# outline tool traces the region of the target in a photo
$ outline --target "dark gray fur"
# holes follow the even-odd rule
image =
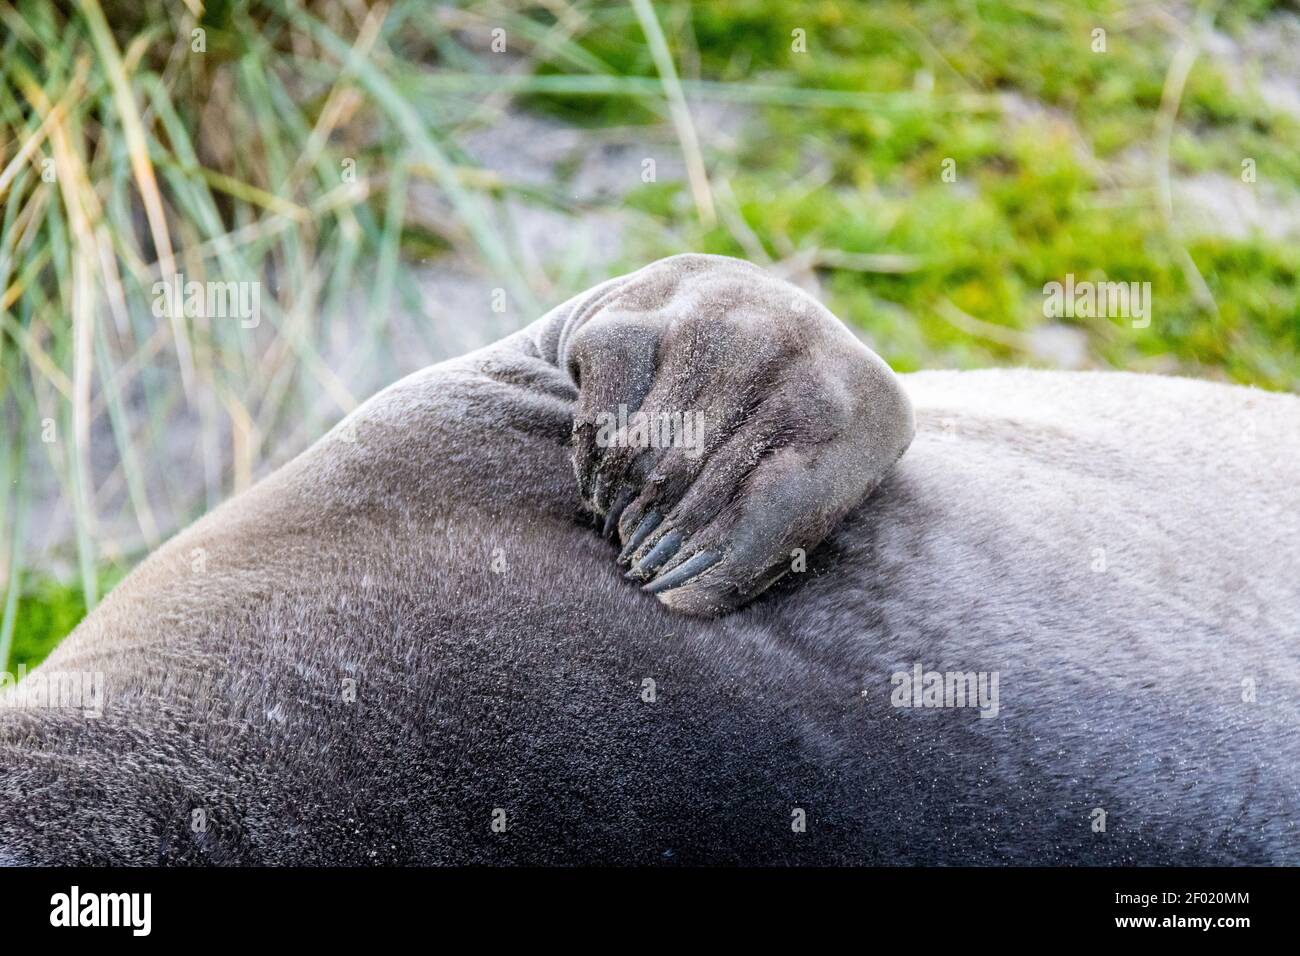
[[[739,604],[772,577],[772,557],[864,496],[911,436],[912,415],[889,374],[825,330],[823,310],[790,311],[791,289],[734,260],[680,256],[594,290],[498,345],[414,375],[383,392],[295,461],[181,534],[136,570],[43,666],[48,670],[105,672],[108,709],[98,721],[59,711],[0,711],[0,856],[28,863],[1300,863],[1296,811],[1300,790],[1300,400],[1206,383],[1132,375],[1027,372],[927,373],[903,377],[918,427],[909,452],[809,557],[809,565],[726,617],[697,617]],[[592,389],[602,355],[618,357],[622,384],[643,399],[663,376],[725,392],[747,376],[781,401],[769,448],[695,504],[673,514],[686,533],[729,557],[689,585],[650,597],[627,580],[579,492],[607,508],[618,490],[598,485],[606,457],[583,447],[582,425]],[[1000,716],[981,720],[976,710],[892,708],[890,675],[917,662],[929,669],[1000,672]],[[857,473],[787,471],[793,494],[759,476],[758,464],[857,441],[871,447]],[[627,350],[605,339],[592,300],[608,293],[649,320]],[[689,332],[653,315],[703,288],[707,317]],[[790,508],[788,522],[746,524],[747,505],[759,494]],[[808,330],[830,337],[839,362],[803,366]],[[865,375],[865,392],[838,392],[845,368]],[[752,402],[732,430],[762,424]],[[1092,831],[1093,809],[1107,810],[1106,833]],[[752,311],[748,325],[724,325],[737,309]],[[807,812],[807,832],[791,830],[794,809]],[[356,679],[358,700],[346,704],[340,687]],[[494,808],[506,811],[506,832],[491,829]],[[575,419],[579,443],[577,482],[570,447]],[[207,832],[190,827],[194,809],[206,812]],[[655,703],[642,701],[644,679],[655,680]],[[624,541],[642,506],[619,522]]]

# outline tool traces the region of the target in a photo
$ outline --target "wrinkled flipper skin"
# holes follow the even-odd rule
[[[564,309],[558,359],[580,388],[574,426],[574,462],[583,497],[620,541],[629,575],[674,610],[703,615],[728,613],[757,596],[818,544],[847,513],[865,499],[904,452],[914,432],[912,407],[894,373],[822,306],[800,290],[745,262],[721,257],[689,255],[663,260],[600,288]]]

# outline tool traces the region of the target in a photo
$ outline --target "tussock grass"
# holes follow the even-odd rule
[[[418,304],[418,292],[401,263],[405,183],[428,176],[451,202],[456,226],[437,239],[489,270],[526,310],[538,303],[491,211],[496,199],[443,143],[450,127],[466,119],[433,100],[399,94],[388,77],[419,71],[393,48],[427,45],[461,69],[486,70],[481,54],[460,45],[419,4],[119,3],[83,0],[69,10],[44,2],[0,3],[0,198],[4,202],[0,250],[0,390],[4,419],[4,577],[8,583],[0,649],[11,643],[20,600],[32,472],[47,466],[56,475],[74,520],[81,603],[92,608],[103,591],[100,568],[129,565],[174,527],[246,485],[279,443],[299,447],[358,402],[322,355],[323,336],[331,322],[366,322],[378,362],[396,297]],[[187,280],[262,284],[260,324],[254,330],[220,317],[155,316],[156,284],[180,272]],[[201,491],[158,480],[158,467],[181,424],[190,430],[205,482]],[[105,537],[99,517],[106,502],[130,509],[137,533],[122,541]],[[107,419],[115,454],[97,456],[91,438]],[[544,45],[550,33],[534,29],[532,42]]]

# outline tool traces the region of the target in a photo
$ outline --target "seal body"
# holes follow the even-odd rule
[[[1300,862],[1296,809],[1300,802],[1300,402],[1294,397],[1193,381],[1122,374],[1003,371],[904,375],[916,437],[877,489],[758,599],[723,617],[690,616],[627,581],[574,473],[572,438],[582,391],[564,362],[567,312],[479,352],[417,373],[385,390],[296,460],[179,535],[135,570],[37,671],[104,675],[103,715],[0,707],[0,854],[20,863],[478,863],[1247,864]],[[947,693],[952,674],[976,678],[963,706]]]

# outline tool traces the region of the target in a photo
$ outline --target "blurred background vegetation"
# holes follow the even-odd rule
[[[172,532],[298,452],[375,389],[412,370],[498,337],[595,281],[664,255],[693,249],[747,257],[815,292],[899,370],[1013,364],[1187,374],[1287,391],[1300,385],[1300,18],[1293,4],[1255,1],[1215,4],[1021,0],[919,2],[562,0],[465,2],[0,0],[0,477],[0,665],[35,664],[131,566]],[[1110,318],[1046,319],[1042,286],[1071,273],[1081,279],[1152,283],[1151,326]],[[180,271],[188,279],[263,283],[258,327],[222,318],[155,318],[153,284]]]

